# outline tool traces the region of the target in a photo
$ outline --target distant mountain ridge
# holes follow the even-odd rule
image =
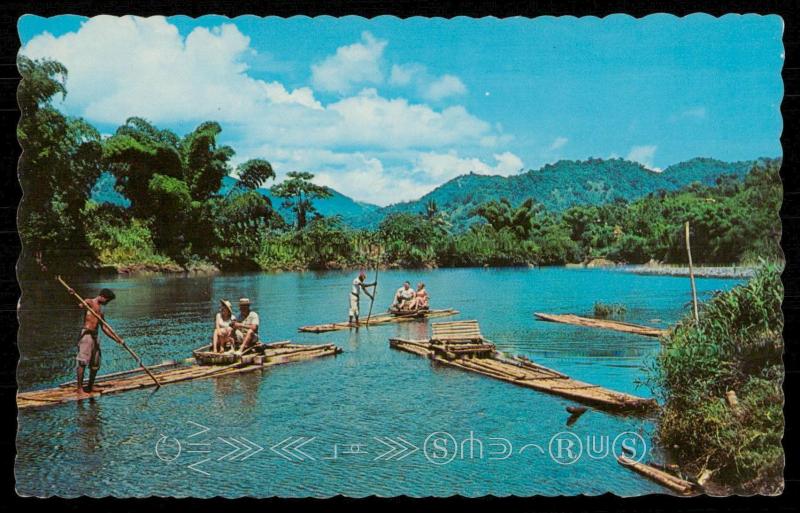
[[[591,159],[583,161],[564,160],[515,175],[508,176],[468,174],[451,179],[418,199],[382,207],[354,200],[334,190],[332,197],[314,202],[318,212],[324,216],[340,215],[348,225],[359,228],[374,228],[388,215],[394,213],[421,213],[428,201],[433,200],[441,211],[447,212],[451,223],[456,231],[465,229],[478,219],[471,213],[479,204],[504,197],[516,205],[531,196],[549,210],[562,211],[574,205],[609,203],[617,199],[630,201],[643,197],[652,192],[676,190],[696,182],[712,186],[720,176],[729,176],[742,179],[757,161],[725,162],[709,158],[695,158],[668,167],[661,172],[651,170],[638,163],[620,159]],[[115,178],[104,172],[91,194],[95,201],[127,206],[129,202],[114,190]],[[293,219],[293,212],[281,206],[282,200],[274,197],[267,188],[259,188],[258,192],[271,200],[274,208],[290,223]],[[224,195],[237,181],[232,177],[225,177],[220,191]]]
[[[380,209],[379,206],[354,200],[332,189],[333,195],[329,198],[318,200],[314,202],[317,211],[324,216],[340,215],[345,218],[360,217]],[[91,198],[98,203],[108,203],[125,207],[129,207],[130,201],[114,189],[116,181],[113,175],[104,172],[92,190]],[[289,209],[282,206],[282,199],[274,196],[268,188],[257,188],[258,193],[270,200],[273,206],[288,223],[294,221],[294,213]],[[219,192],[224,195],[238,182],[235,178],[227,176],[222,179],[222,185]]]
[[[609,203],[619,198],[630,201],[643,197],[652,192],[676,190],[696,182],[712,186],[720,176],[729,175],[740,179],[746,175],[756,161],[743,161],[730,163],[708,158],[696,158],[667,167],[661,172],[653,171],[638,163],[620,159],[591,159],[584,161],[564,160],[516,175],[506,176],[469,174],[456,177],[416,200],[391,205],[355,218],[347,218],[348,223],[356,227],[374,227],[387,215],[400,212],[418,213],[423,211],[427,202],[433,200],[441,211],[448,212],[454,230],[463,230],[478,219],[470,213],[480,204],[505,197],[515,206],[531,196],[551,211],[562,211],[574,205]]]

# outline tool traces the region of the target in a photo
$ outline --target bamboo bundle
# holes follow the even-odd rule
[[[606,329],[645,336],[656,337],[663,336],[668,331],[662,329],[619,321],[605,320],[582,317],[572,314],[557,314],[533,313],[537,318],[541,320],[582,326],[587,327]]]
[[[655,401],[607,389],[597,385],[582,382],[521,357],[509,358],[496,351],[494,345],[485,341],[481,344],[466,344],[445,339],[424,341],[416,340],[390,339],[390,347],[430,358],[433,362],[481,374],[518,385],[564,397],[611,411],[645,412],[658,406]],[[433,324],[433,331],[441,336],[444,332],[437,324]],[[459,354],[459,347],[467,349]]]
[[[656,467],[635,461],[625,456],[620,455],[617,460],[622,465],[657,483],[682,495],[692,495],[697,493],[695,486],[690,482],[682,479]]]
[[[298,332],[319,333],[349,329],[355,327],[373,326],[378,325],[395,323],[410,322],[422,319],[442,317],[457,315],[459,312],[453,309],[444,309],[440,310],[425,310],[397,313],[387,313],[371,316],[368,325],[365,319],[360,321],[356,324],[352,324],[348,322],[329,323],[325,324],[304,326],[298,328]]]
[[[309,345],[293,344],[289,342],[280,342],[275,344],[265,344],[263,354],[246,354],[237,362],[225,365],[184,365],[179,363],[157,366],[150,369],[158,369],[157,378],[161,385],[214,377],[219,377],[254,371],[276,365],[338,354],[342,350],[333,344]],[[125,371],[96,377],[96,386],[101,385],[89,396],[94,397],[137,389],[152,387],[154,383],[150,377],[140,372]],[[79,400],[74,388],[63,385],[57,388],[20,393],[16,396],[18,409],[31,407],[51,405]]]

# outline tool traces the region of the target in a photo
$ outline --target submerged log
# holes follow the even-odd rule
[[[667,330],[619,321],[605,320],[582,317],[572,314],[550,314],[537,312],[533,314],[540,320],[576,325],[587,327],[605,329],[651,337],[659,337],[666,334]]]
[[[657,483],[682,495],[690,495],[698,493],[694,485],[690,482],[647,464],[637,462],[625,456],[620,455],[617,460],[622,465]]]

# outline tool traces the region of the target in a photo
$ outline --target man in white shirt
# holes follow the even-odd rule
[[[410,281],[405,281],[401,287],[396,292],[392,306],[392,310],[401,310],[405,309],[409,305],[411,300],[416,296],[415,292],[410,286]]]
[[[240,316],[241,321],[233,321],[232,326],[235,330],[237,341],[241,342],[239,351],[243,352],[249,347],[256,344],[259,338],[258,334],[260,321],[258,314],[250,310],[251,304],[249,298],[242,298],[239,300]]]
[[[362,290],[370,299],[374,299],[374,296],[366,289],[369,287],[375,287],[376,283],[364,283],[366,276],[365,272],[361,271],[358,277],[353,280],[350,295],[349,324],[357,327],[359,320],[359,310],[360,294]]]

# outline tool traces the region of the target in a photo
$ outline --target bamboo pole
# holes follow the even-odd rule
[[[367,319],[366,320],[366,326],[368,327],[370,322],[374,301],[377,290],[377,285],[379,266],[379,262],[376,261],[375,270],[375,278],[373,290],[371,298],[370,306]],[[380,254],[380,248],[377,253]],[[377,261],[377,256],[376,259]]]
[[[143,363],[140,358],[125,342],[122,338],[118,336],[111,326],[105,320],[105,319],[92,309],[90,305],[79,295],[59,276],[55,278],[77,299],[109,332],[110,338],[122,346],[135,360],[139,365],[155,383],[157,388],[161,386],[159,382],[151,372]]]
[[[688,259],[689,271],[692,294],[693,306],[693,310],[695,322],[699,324],[699,313],[695,281],[693,269],[693,264],[690,243],[690,228],[689,221],[686,221],[684,226],[685,228],[685,236]]]

